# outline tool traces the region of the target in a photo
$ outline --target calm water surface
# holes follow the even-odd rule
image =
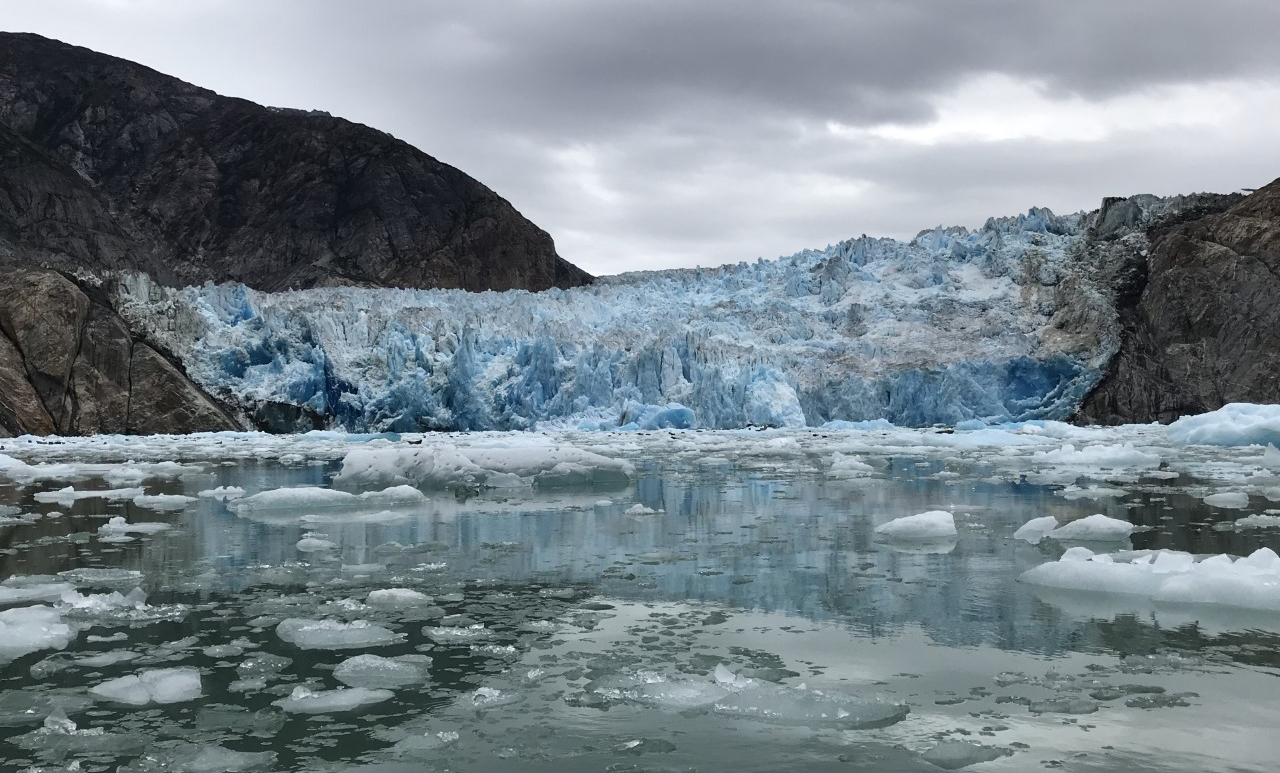
[[[1026,544],[1010,537],[1028,519],[1052,513],[1063,519],[1101,512],[1152,528],[1133,536],[1132,547],[1246,554],[1262,545],[1280,549],[1275,533],[1214,531],[1219,514],[1169,481],[1128,487],[1124,497],[1070,501],[1044,486],[991,479],[981,471],[940,478],[941,464],[897,457],[873,480],[837,481],[805,462],[691,464],[650,458],[627,489],[507,493],[433,492],[427,505],[369,519],[369,513],[282,511],[240,518],[221,501],[202,497],[179,511],[155,512],[124,501],[37,502],[33,494],[64,485],[0,486],[0,503],[46,518],[0,528],[0,579],[88,568],[138,569],[142,576],[72,574],[82,594],[144,589],[148,611],[83,611],[83,630],[65,650],[32,652],[0,667],[0,766],[3,770],[524,771],[935,771],[968,761],[974,770],[1274,771],[1280,759],[1280,625],[1266,618],[1151,608],[1121,599],[1041,592],[1016,582],[1020,572],[1061,554],[1057,543]],[[423,678],[368,706],[316,714],[285,713],[276,703],[302,685],[316,691],[341,688],[334,667],[361,653],[418,656]],[[235,461],[148,486],[148,493],[188,494],[226,485],[254,491],[328,483],[336,464]],[[167,705],[128,706],[84,698],[86,688],[144,668],[198,667],[203,697]],[[367,620],[399,636],[390,644],[335,650],[301,648],[280,638],[275,626],[287,618]],[[960,536],[952,542],[904,547],[878,543],[871,529],[891,518],[941,508],[955,512]],[[105,517],[170,524],[170,530],[120,544],[98,539]],[[394,609],[363,604],[371,590],[407,587],[432,597],[429,603]],[[55,698],[78,728],[74,733],[40,730]],[[725,681],[750,679],[754,697],[724,708]],[[311,552],[298,550],[307,536],[334,544]],[[637,502],[657,513],[627,514]]]

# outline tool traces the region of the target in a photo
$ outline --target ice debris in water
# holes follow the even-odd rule
[[[651,515],[664,512],[664,511],[651,508],[640,503],[636,503],[629,507],[624,512],[624,514],[631,515]]]
[[[489,639],[494,634],[482,624],[478,623],[467,626],[429,626],[423,628],[423,634],[438,644],[450,644]]]
[[[1242,509],[1248,507],[1249,503],[1249,497],[1247,493],[1239,492],[1220,492],[1203,497],[1205,503],[1214,507],[1228,509]]]
[[[91,693],[107,700],[133,705],[146,705],[150,703],[167,704],[195,700],[202,695],[200,674],[197,669],[188,667],[143,670],[135,674],[109,680],[89,689]]]
[[[220,486],[213,489],[198,491],[197,497],[215,499],[224,501],[243,497],[246,493],[244,488],[233,486]]]
[[[428,680],[432,658],[422,655],[405,655],[392,658],[386,658],[371,654],[362,654],[348,659],[339,664],[334,671],[334,678],[348,686],[357,687],[387,689],[422,683]]]
[[[340,485],[383,485],[391,483],[411,483],[417,486],[437,488],[476,486],[495,488],[521,487],[534,484],[544,488],[580,485],[626,486],[634,476],[634,467],[628,462],[563,444],[555,444],[540,436],[507,436],[482,446],[424,445],[412,448],[363,448],[350,451],[343,460],[342,469],[334,481]]]
[[[1024,540],[1033,544],[1039,543],[1058,527],[1058,520],[1052,516],[1044,516],[1032,519],[1020,527],[1012,536],[1016,539]]]
[[[369,606],[381,609],[401,609],[431,605],[433,601],[432,597],[417,591],[405,588],[390,588],[370,591],[365,602]]]
[[[239,752],[216,744],[179,742],[161,742],[148,746],[144,754],[129,764],[118,769],[118,773],[247,773],[269,770],[275,761],[275,754],[271,752]]]
[[[108,587],[135,587],[143,578],[143,572],[136,570],[116,568],[81,567],[60,572],[57,575],[77,587],[89,587],[93,588]]]
[[[1053,530],[1047,534],[1049,538],[1068,541],[1111,541],[1122,540],[1130,536],[1135,529],[1134,525],[1126,521],[1111,518],[1102,514],[1094,514],[1084,518],[1071,521]]]
[[[124,517],[116,516],[109,519],[107,523],[99,527],[98,531],[99,537],[105,541],[122,541],[132,539],[126,535],[133,534],[153,535],[167,530],[171,527],[166,523],[152,522],[129,523]]]
[[[942,741],[921,755],[925,761],[945,770],[956,770],[978,763],[992,761],[1012,754],[1011,750],[964,741]]]
[[[1231,403],[1215,411],[1181,418],[1170,424],[1167,431],[1169,437],[1173,442],[1184,445],[1217,445],[1228,446],[1280,444],[1280,405],[1265,405],[1241,403]]]
[[[383,490],[366,492],[359,494],[333,489],[314,487],[283,488],[261,492],[250,496],[230,501],[227,507],[241,514],[270,510],[308,510],[337,508],[348,509],[383,509],[395,507],[413,507],[426,502],[427,498],[421,491],[409,485],[398,485]]]
[[[0,611],[0,663],[43,649],[63,649],[76,637],[76,631],[64,622],[58,610],[45,605],[37,605]]]
[[[369,689],[362,687],[340,688],[329,690],[315,691],[303,686],[296,686],[288,697],[272,702],[288,713],[314,714],[353,710],[362,706],[383,702],[394,698],[394,693],[384,689]]]
[[[135,506],[145,509],[160,511],[175,511],[182,510],[191,503],[196,501],[195,497],[173,494],[158,494],[156,495],[142,495],[134,497],[132,501]]]
[[[403,636],[365,620],[357,620],[345,623],[337,620],[323,619],[288,618],[280,622],[275,629],[279,638],[303,649],[350,649],[388,645],[402,640]]]
[[[135,733],[111,733],[100,727],[81,729],[60,709],[55,709],[44,719],[42,727],[12,740],[17,746],[43,754],[60,756],[71,755],[114,756],[139,753],[144,747],[148,739]]]
[[[77,490],[70,485],[65,488],[50,492],[38,492],[34,495],[34,499],[39,502],[57,504],[63,507],[70,507],[79,500],[99,498],[109,500],[130,500],[144,494],[144,489],[136,487],[104,490]]]
[[[1048,466],[1081,467],[1108,469],[1154,469],[1160,466],[1162,458],[1158,453],[1143,451],[1136,448],[1133,443],[1111,444],[1100,444],[1077,449],[1074,444],[1068,443],[1054,451],[1037,451],[1032,454],[1032,459],[1038,464]]]
[[[909,708],[903,705],[850,695],[809,689],[803,686],[785,686],[746,677],[721,665],[716,668],[712,680],[674,679],[655,672],[641,671],[602,677],[589,684],[586,690],[609,702],[629,702],[669,711],[708,710],[723,716],[761,721],[778,725],[850,729],[880,727],[896,723],[907,716]]]
[[[463,706],[480,711],[497,708],[518,702],[523,698],[520,694],[510,691],[504,691],[492,687],[484,686],[465,696],[460,700]]]
[[[1214,529],[1220,531],[1280,528],[1280,515],[1255,514],[1231,521],[1214,524]]]
[[[956,537],[957,533],[953,515],[949,512],[940,510],[926,512],[915,515],[900,517],[875,527],[874,532],[882,538],[908,541],[944,540]]]
[[[313,533],[308,533],[296,543],[296,548],[299,552],[308,553],[321,552],[336,549],[338,545],[332,541],[322,538],[324,535]]]
[[[1280,557],[1268,548],[1262,548],[1241,559],[1223,554],[1201,558],[1189,553],[1167,550],[1130,554],[1096,554],[1085,547],[1070,548],[1058,561],[1040,565],[1022,574],[1021,581],[1031,584],[1076,591],[1122,594],[1143,597],[1156,602],[1214,605],[1280,613]]]
[[[40,692],[19,690],[0,691],[0,727],[13,727],[40,723],[47,717],[57,714],[77,714],[93,706],[93,700],[84,695],[82,691],[53,690]]]
[[[8,605],[33,601],[57,601],[65,591],[72,590],[72,586],[55,576],[39,575],[32,576],[14,575],[0,582],[0,605]]]

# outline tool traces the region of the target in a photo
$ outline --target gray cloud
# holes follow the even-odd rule
[[[1279,118],[1280,50],[1271,37],[1280,24],[1280,5],[1266,0],[1077,0],[1054,3],[994,0],[790,0],[762,4],[722,0],[515,0],[499,3],[391,1],[353,5],[335,0],[266,3],[218,0],[177,4],[155,0],[17,0],[6,4],[5,28],[33,31],[132,59],[213,89],[270,104],[323,109],[381,128],[480,178],[554,235],[563,255],[596,272],[769,257],[865,232],[902,236],[941,222],[973,223],[1040,203],[1068,210],[1093,205],[1103,195],[1149,190],[1162,193],[1261,184],[1280,172],[1280,152],[1259,125]],[[1207,96],[1246,79],[1259,85],[1258,97],[1231,126],[1208,121],[1113,127],[1100,137],[943,138],[929,145],[855,132],[885,125],[927,125],[938,117],[939,102],[979,77],[993,74],[1035,85],[1043,100],[1002,106],[1010,118],[1056,100],[1095,105],[1182,84]],[[832,134],[829,121],[854,129],[854,137]],[[1188,112],[1212,109],[1187,98]]]

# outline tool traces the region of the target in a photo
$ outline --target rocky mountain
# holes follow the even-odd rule
[[[68,270],[133,268],[172,286],[234,280],[264,290],[338,285],[457,288],[475,291],[579,286],[591,278],[558,256],[550,236],[521,216],[508,202],[466,174],[380,131],[325,114],[270,108],[222,96],[127,61],[29,34],[0,34],[0,262]]]
[[[1280,183],[1279,179],[1222,211],[1160,223],[1146,234],[1150,243],[1142,269],[1129,291],[1116,299],[1121,321],[1121,342],[1105,377],[1083,402],[1077,420],[1086,423],[1168,422],[1183,415],[1215,410],[1230,402],[1280,403],[1280,258]]]
[[[341,286],[494,290],[572,287],[591,281],[590,276],[558,256],[550,236],[520,215],[508,202],[474,179],[389,135],[327,114],[270,108],[216,94],[127,61],[29,34],[0,33],[0,433],[181,432],[272,424],[271,411],[247,416],[225,408],[185,377],[180,363],[117,316],[101,282],[119,272],[140,272],[169,287],[232,281],[265,290]]]

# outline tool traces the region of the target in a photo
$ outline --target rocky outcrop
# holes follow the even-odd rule
[[[557,256],[551,238],[488,188],[458,170],[382,132],[322,113],[275,109],[219,95],[130,62],[29,34],[0,33],[0,264],[50,267],[64,271],[135,269],[173,286],[235,280],[265,290],[336,285],[460,288],[470,290],[540,289],[581,285],[591,277]]]
[[[53,271],[18,269],[0,275],[0,435],[34,434],[171,433],[240,429],[241,425],[231,414],[187,379],[180,369],[145,342],[135,340],[126,323],[101,300],[96,299],[71,280]]]
[[[1077,419],[1084,423],[1166,422],[1183,415],[1215,410],[1228,402],[1280,403],[1280,242],[1280,183],[1279,179],[1220,212],[1188,212],[1173,222],[1163,222],[1149,232],[1150,246],[1144,272],[1129,293],[1118,298],[1122,340],[1106,376],[1084,400]]]

